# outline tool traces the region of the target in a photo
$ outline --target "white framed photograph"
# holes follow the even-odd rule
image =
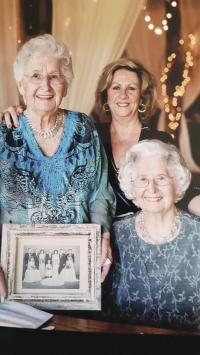
[[[8,299],[22,302],[36,307],[40,309],[64,310],[101,310],[101,226],[97,224],[70,224],[66,225],[62,224],[57,225],[43,224],[28,225],[20,224],[3,224],[1,252],[1,262],[8,284]]]

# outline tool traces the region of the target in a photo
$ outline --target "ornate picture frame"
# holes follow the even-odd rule
[[[101,226],[97,224],[59,224],[55,225],[45,224],[26,225],[22,224],[4,224],[2,232],[1,259],[1,264],[6,276],[8,285],[8,299],[25,303],[36,307],[40,309],[65,310],[101,310]]]

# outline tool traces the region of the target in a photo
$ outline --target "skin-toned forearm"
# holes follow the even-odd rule
[[[109,272],[112,262],[112,252],[110,242],[110,233],[108,232],[104,232],[102,235],[102,251],[101,264],[102,268],[101,277],[101,282],[103,282]]]
[[[196,215],[196,216],[200,216],[200,195],[196,196],[190,201],[190,202],[188,206],[188,209],[190,213]]]

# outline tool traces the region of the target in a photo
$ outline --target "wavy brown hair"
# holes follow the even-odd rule
[[[140,82],[141,86],[141,91],[140,104],[145,104],[146,111],[143,113],[137,112],[139,113],[139,117],[142,122],[146,122],[153,114],[156,97],[156,87],[155,80],[152,74],[147,70],[139,63],[128,57],[126,57],[112,62],[105,66],[99,78],[95,94],[95,98],[97,106],[102,113],[104,111],[110,120],[112,116],[110,111],[106,111],[102,108],[107,102],[107,89],[111,86],[113,79],[114,74],[117,70],[122,69],[128,70],[136,73]]]

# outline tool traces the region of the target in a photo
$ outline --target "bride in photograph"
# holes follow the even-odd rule
[[[47,260],[47,263],[45,269],[45,277],[42,281],[41,279],[41,285],[46,286],[50,286],[54,287],[57,286],[61,286],[65,283],[64,282],[60,277],[58,274],[59,262],[59,255],[57,250],[54,250],[54,252],[52,256],[52,260],[50,259]]]
[[[77,281],[75,270],[73,257],[70,252],[66,257],[66,261],[65,265],[60,274],[60,279],[61,279],[65,282],[70,282]]]
[[[38,269],[36,268],[35,261],[34,257],[32,256],[28,262],[28,264],[27,268],[25,272],[24,282],[28,282],[30,283],[40,281],[41,279],[40,273]]]

